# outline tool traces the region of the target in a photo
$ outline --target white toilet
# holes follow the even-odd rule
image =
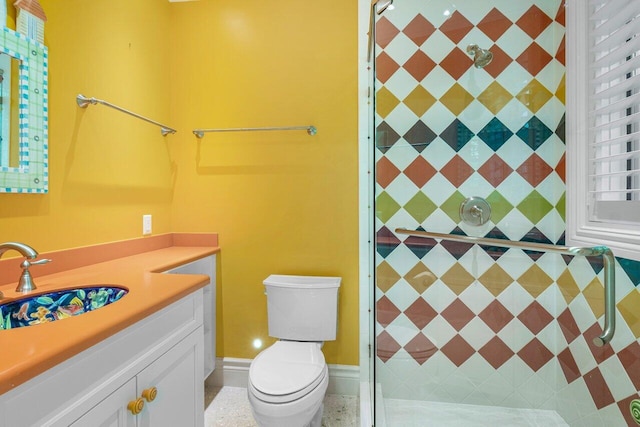
[[[269,335],[280,340],[256,355],[249,369],[248,396],[254,417],[260,427],[321,427],[323,401],[329,381],[328,370],[321,348],[324,341],[335,340],[337,328],[338,289],[342,278],[336,277],[270,275],[264,282],[267,298],[268,322]]]

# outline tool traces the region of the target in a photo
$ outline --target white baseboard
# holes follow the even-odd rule
[[[246,388],[248,383],[248,376],[251,359],[229,358],[216,358],[215,371],[206,379],[207,383],[217,387],[225,386]],[[330,379],[327,394],[333,394],[354,396],[358,396],[360,388],[359,367],[351,365],[328,365]]]

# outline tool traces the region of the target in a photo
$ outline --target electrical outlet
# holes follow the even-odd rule
[[[150,235],[152,232],[152,215],[148,214],[147,215],[143,215],[143,229],[142,231],[143,235]]]

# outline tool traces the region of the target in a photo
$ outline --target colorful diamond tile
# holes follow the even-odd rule
[[[419,188],[423,187],[437,172],[435,168],[422,156],[419,156],[402,172]]]
[[[583,376],[585,382],[593,400],[597,408],[600,409],[605,407],[615,402],[615,401],[607,384],[598,367],[597,367],[592,370]]]
[[[467,127],[460,120],[456,119],[440,134],[440,138],[446,142],[449,146],[457,152],[463,147],[472,139],[474,135],[472,131]]]
[[[566,10],[565,1],[563,0],[560,3],[557,13],[555,17],[555,20],[562,25],[565,26],[565,8]]]
[[[493,41],[496,42],[513,23],[497,9],[493,8],[476,26]]]
[[[478,353],[483,356],[486,361],[495,369],[499,368],[511,358],[515,354],[498,336],[494,336],[489,341],[489,342],[479,349]]]
[[[460,299],[455,299],[441,314],[444,319],[459,332],[465,326],[476,316]]]
[[[555,167],[555,171],[563,182],[566,182],[566,157],[563,153],[563,155]]]
[[[376,249],[378,253],[384,258],[385,258],[395,249],[401,244],[401,241],[396,237],[394,233],[387,228],[388,227],[383,226],[376,234]]]
[[[503,73],[512,62],[513,64],[513,58],[509,55],[497,45],[492,45],[489,49],[493,55],[493,58],[491,62],[482,69],[485,71],[495,79]]]
[[[425,17],[419,14],[401,31],[418,46],[420,46],[437,30]]]
[[[375,34],[376,44],[382,48],[386,48],[388,45],[400,32],[386,17],[382,16],[376,23]]]
[[[381,157],[376,164],[375,173],[376,178],[376,182],[384,188],[388,186],[401,172],[392,162],[385,157]]]
[[[456,10],[440,27],[439,30],[443,33],[452,41],[457,44],[472,30],[473,24],[466,19],[461,13]]]
[[[636,339],[640,339],[640,313],[637,308],[640,307],[640,294],[637,289],[634,289],[617,304],[618,309],[621,315],[630,328]]]
[[[422,259],[433,247],[433,245],[429,243],[426,239],[419,237],[410,236],[404,240],[404,244],[417,258]]]
[[[473,66],[473,59],[467,53],[456,47],[438,64],[452,77],[457,80]]]
[[[415,79],[419,82],[423,80],[435,67],[437,64],[428,56],[423,52],[419,50],[414,53],[409,59],[408,61],[404,63],[403,68]]]
[[[632,402],[640,397],[639,393],[635,393],[630,396],[616,403],[624,419],[623,422],[628,426],[634,426],[638,424],[632,414],[630,409]],[[623,423],[619,425],[624,425]]]
[[[522,214],[534,224],[541,220],[554,207],[549,202],[536,191],[534,190],[519,204],[516,207]]]
[[[511,167],[498,156],[494,154],[493,156],[478,169],[478,173],[489,182],[492,186],[497,187],[501,183],[514,171]]]
[[[546,327],[550,323],[554,320],[553,316],[543,307],[537,301],[533,301],[525,310],[520,313],[517,317],[532,333],[536,335]]]
[[[388,123],[382,122],[377,126],[376,131],[376,148],[385,154],[400,138],[400,134],[399,136],[395,131]]]
[[[518,283],[534,298],[536,298],[550,286],[554,282],[552,278],[537,265],[539,264],[533,264],[528,270],[517,279]]]
[[[467,198],[458,191],[455,191],[451,196],[440,205],[440,209],[454,222],[457,223],[460,221],[460,216],[459,211],[461,203]]]
[[[566,57],[565,38],[564,36],[555,55],[555,59],[559,61],[562,65],[566,65]],[[563,98],[563,102],[564,104],[564,100]]]
[[[393,58],[383,51],[376,58],[376,64],[375,69],[376,75],[376,79],[383,83],[387,82],[392,75],[401,67]]]
[[[536,338],[533,338],[530,342],[521,349],[517,354],[535,373],[546,364],[553,359],[553,353],[543,344]]]
[[[581,376],[580,371],[574,358],[569,348],[568,347],[558,354],[558,361],[566,380],[570,384]]]
[[[437,279],[436,275],[431,272],[422,262],[419,262],[405,274],[404,278],[410,286],[414,288],[418,294],[423,294]],[[435,245],[437,243],[432,239],[421,239],[425,241],[431,241],[431,245]]]
[[[524,162],[519,166],[516,170],[525,180],[535,187],[548,177],[548,176],[553,170],[547,163],[534,153]]]
[[[537,38],[551,23],[552,19],[536,6],[534,5],[517,20],[516,24],[533,39]]]
[[[484,273],[477,280],[484,285],[496,298],[499,295],[513,283],[514,279],[502,268],[498,264],[494,264]]]
[[[580,294],[580,290],[575,280],[568,269],[565,269],[562,274],[558,277],[557,282],[560,290],[565,300],[567,305],[568,305],[573,301],[576,296]]]
[[[376,197],[375,206],[376,217],[384,223],[386,222],[402,208],[387,192],[384,191]]]
[[[473,101],[474,97],[456,82],[439,100],[448,110],[456,116],[461,114]]]
[[[378,323],[384,327],[388,326],[388,325],[394,321],[401,312],[386,296],[382,296],[376,303],[376,319]]]
[[[419,298],[403,312],[414,324],[415,324],[417,328],[421,330],[433,320],[438,314],[436,310],[431,307],[423,298]]]
[[[502,195],[497,191],[493,191],[486,199],[492,208],[491,215],[491,219],[494,223],[498,223],[514,208],[512,204]]]
[[[440,245],[445,248],[452,256],[458,260],[472,248],[473,244],[459,242],[455,242],[443,240]]]
[[[390,90],[383,86],[376,94],[376,111],[382,118],[386,118],[400,103],[400,99],[396,98]]]
[[[423,121],[418,121],[408,132],[403,135],[403,137],[416,151],[421,152],[432,142],[438,137]]]
[[[459,264],[455,263],[441,278],[445,285],[451,289],[455,294],[459,295],[469,286],[475,281],[475,278],[463,267]]]
[[[532,112],[537,113],[554,95],[543,85],[537,80],[533,78],[515,97]]]
[[[624,367],[630,379],[637,390],[640,390],[640,343],[635,341],[618,353],[617,356]]]
[[[496,333],[503,329],[515,316],[502,304],[497,300],[493,300],[484,310],[479,313],[478,317],[486,323],[488,327],[492,329]]]
[[[457,155],[442,168],[440,172],[445,176],[445,178],[455,186],[458,187],[468,179],[472,175],[474,171],[460,156]]]
[[[503,87],[496,81],[493,81],[477,98],[477,100],[495,115],[513,99],[513,95]]]
[[[384,292],[388,292],[394,284],[396,284],[401,277],[386,261],[382,261],[376,268],[376,284],[377,288]]]
[[[597,337],[599,337],[602,333],[602,329],[596,321],[589,329],[584,332],[584,337],[595,360],[599,364],[606,360],[610,357],[614,355],[614,351],[610,345],[599,347],[596,346],[593,341]]]
[[[408,203],[404,205],[404,209],[419,223],[424,222],[438,207],[422,192],[418,192],[415,196],[410,199]]]
[[[515,60],[532,75],[536,76],[542,69],[546,67],[553,58],[547,51],[534,42]]]
[[[379,358],[384,362],[386,362],[398,352],[402,348],[393,337],[386,331],[382,331],[377,337],[376,342],[376,353]]]
[[[422,85],[418,85],[414,90],[410,92],[408,96],[403,100],[404,104],[417,116],[420,117],[426,113],[438,100],[426,90]]]
[[[637,288],[640,286],[640,261],[638,261],[627,259],[617,259],[620,266],[624,271],[630,279],[632,284]]]
[[[412,340],[405,344],[404,348],[415,361],[420,365],[424,364],[432,355],[436,353],[437,347],[426,337],[422,333],[418,333]]]
[[[599,318],[604,315],[604,287],[597,278],[594,278],[583,290],[582,292],[587,301],[591,310],[596,318]]]
[[[478,134],[478,137],[493,150],[497,151],[513,134],[510,129],[501,122],[498,118],[494,117]]]
[[[457,366],[459,367],[471,357],[475,352],[472,346],[467,343],[460,335],[457,335],[441,348],[442,353]]]

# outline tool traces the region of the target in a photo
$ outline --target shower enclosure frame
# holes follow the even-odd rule
[[[376,229],[372,222],[375,218],[374,206],[376,201],[375,186],[375,175],[372,169],[375,165],[374,152],[371,148],[374,143],[375,125],[373,68],[376,55],[372,55],[371,63],[367,61],[369,41],[367,35],[370,23],[369,18],[373,5],[365,1],[359,1],[359,63],[359,147],[360,159],[359,176],[361,184],[359,188],[360,220],[360,332],[361,342],[360,346],[361,394],[361,426],[372,426],[375,418],[373,414],[375,410],[375,367],[376,361],[375,350],[372,345],[375,341],[376,322],[374,317],[375,297],[372,291],[375,287],[375,235]],[[601,272],[598,279],[602,282],[603,276]],[[396,7],[402,7],[399,2]],[[616,269],[621,267],[616,263]],[[620,313],[616,314],[620,320]]]

